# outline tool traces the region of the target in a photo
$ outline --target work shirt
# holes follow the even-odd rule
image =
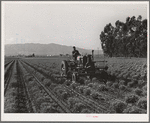
[[[76,59],[77,61],[77,56],[81,55],[80,54],[78,50],[74,50],[72,51],[72,55],[75,61]]]

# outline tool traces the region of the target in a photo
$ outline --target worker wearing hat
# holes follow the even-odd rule
[[[81,55],[80,54],[78,50],[77,51],[75,46],[73,46],[73,48],[72,55],[74,60],[76,61],[77,60],[77,56]]]

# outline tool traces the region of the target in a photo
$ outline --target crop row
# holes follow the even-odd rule
[[[5,65],[5,68],[14,61],[12,60],[8,61],[10,62],[5,63],[4,67]]]
[[[17,62],[15,62],[13,66],[13,68],[11,72],[12,72],[12,76],[11,74],[10,79],[8,83],[7,84],[7,90],[5,91],[4,104],[4,112],[7,113],[27,113],[28,111],[27,106],[26,95],[24,91],[24,88],[19,78],[18,70],[17,66],[18,68]]]
[[[35,112],[38,113],[62,113],[64,112],[61,108],[49,95],[42,87],[43,86],[39,85],[37,81],[34,76],[32,76],[26,69],[25,67],[21,62],[22,66],[22,70],[24,75],[23,77],[25,81],[26,85],[28,89],[29,94],[35,108]]]
[[[7,65],[5,68],[5,75],[4,73],[6,79],[8,75],[8,72],[11,68],[14,62],[15,61],[12,61],[8,64]]]
[[[114,92],[117,90],[121,95],[123,91],[124,92],[130,92],[127,94],[130,94],[131,95],[127,95],[123,100],[127,100],[125,101],[128,102],[127,99],[131,97],[134,98],[134,96],[138,98],[134,103],[132,103],[132,100],[130,103],[134,104],[132,107],[135,105],[135,102],[137,103],[138,101],[139,100],[144,99],[144,102],[145,100],[147,105],[147,103],[146,99],[145,94],[143,98],[143,94],[144,94],[139,87],[138,87],[134,89],[136,90],[132,91],[132,89],[128,89],[128,86],[125,86],[126,82],[122,80],[120,82],[119,80],[119,85],[116,81],[115,83],[111,82],[107,82],[107,85],[102,84],[98,84],[100,83],[99,81],[95,82],[96,80],[92,81],[94,82],[88,81],[89,80],[84,81],[84,85],[82,85],[74,83],[68,82],[70,80],[68,80],[64,82],[66,83],[64,84],[68,85],[80,93],[89,97],[90,99],[92,96],[93,100],[95,97],[95,100],[103,100],[107,102],[107,103],[111,102],[111,105],[112,107],[116,107],[114,106],[112,106],[113,104],[112,100],[108,99],[110,98],[110,94],[109,96],[104,96],[103,92],[107,93],[107,94],[111,92],[109,91],[113,91],[113,94],[115,94]],[[56,83],[61,83],[62,81],[63,80],[58,77],[56,77],[58,76],[52,73],[54,72],[49,72],[49,71],[44,69],[44,68],[39,67],[37,69],[42,72],[50,76],[53,81],[55,80]],[[118,99],[116,103],[116,99],[114,100],[115,104],[114,105],[119,102],[118,101]],[[141,86],[143,87],[143,90],[145,90],[145,86]],[[134,94],[132,95],[129,93],[133,93],[131,92],[135,93],[135,96]],[[140,104],[136,104],[136,106],[142,107],[138,105]],[[34,67],[37,67],[35,64],[34,63]],[[125,102],[126,108],[127,106],[128,107]],[[98,88],[93,88],[96,87]],[[140,110],[139,108],[138,111]],[[144,109],[146,109],[145,107]]]
[[[46,87],[54,91],[55,94],[59,96],[59,98],[63,100],[65,102],[66,102],[69,107],[73,112],[99,112],[103,111],[102,107],[100,107],[98,111],[95,106],[93,109],[92,104],[94,101],[91,103],[90,101],[92,100],[87,100],[88,104],[84,102],[80,95],[78,97],[77,93],[73,93],[73,92],[69,90],[71,89],[64,88],[63,83],[65,83],[65,81],[57,78],[51,76],[51,80],[54,80],[51,82],[49,82],[47,78],[45,76],[38,72],[37,71],[35,72],[35,68],[33,71],[38,75],[39,79],[44,82],[42,83],[45,84]],[[92,105],[87,105],[90,103]],[[33,69],[33,68],[30,67],[30,69]],[[88,98],[84,98],[84,100],[86,99]],[[28,66],[29,68],[29,65]],[[102,98],[101,99],[102,101]],[[80,107],[82,108],[79,108]],[[83,108],[83,111],[82,110]]]
[[[115,89],[115,92],[123,92],[121,91],[125,92],[124,91],[126,92],[126,90],[130,90],[131,91],[135,89],[135,90],[140,89],[142,89],[144,91],[143,93],[146,94],[146,90],[145,92],[144,89],[141,88],[144,88],[142,87],[147,88],[143,86],[148,86],[147,85],[147,81],[144,80],[130,79],[129,80],[125,79],[126,80],[119,78],[121,79],[119,79],[115,81],[108,81],[106,84],[106,85],[102,85],[102,86],[106,86],[107,85],[110,88]],[[53,79],[57,78],[58,72],[57,74],[54,70],[53,72],[53,69],[49,70],[44,68],[48,68],[48,67],[44,65],[44,64],[40,66],[35,63],[32,63],[32,65],[36,68],[37,68],[46,74],[50,76],[52,76]],[[87,80],[84,82],[82,83],[91,83],[91,85],[97,83],[96,87],[99,83],[105,84],[101,82],[101,81],[95,79],[95,78],[91,81]],[[58,81],[60,81],[62,80],[58,78]],[[132,89],[127,89],[130,88]],[[41,62],[40,64],[42,64]]]
[[[112,75],[114,75],[119,78],[124,79],[129,79],[140,80],[147,81],[147,64],[146,59],[118,59],[114,58],[113,60],[113,58],[110,60],[108,60],[108,72]]]

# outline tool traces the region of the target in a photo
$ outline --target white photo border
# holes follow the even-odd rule
[[[89,1],[56,1],[58,2],[52,1],[28,1],[29,2],[25,1],[3,1],[1,2],[2,12],[2,16],[1,14],[2,20],[2,24],[1,33],[2,37],[1,46],[1,120],[4,121],[49,121],[47,122],[54,121],[72,121],[70,122],[80,121],[91,122],[89,121],[106,122],[116,122],[114,121],[121,122],[145,122],[149,121],[149,2],[147,1],[141,2],[143,1],[135,1],[137,2],[131,1],[127,2],[123,1],[105,1],[107,2],[99,1],[98,2],[92,1],[93,2]],[[4,4],[9,2],[13,4],[20,3],[27,3],[31,4],[36,2],[37,3],[44,4],[48,3],[55,4],[55,3],[60,4],[66,4],[70,3],[75,4],[73,3],[84,4],[90,4],[88,3],[97,4],[122,4],[127,3],[138,4],[143,3],[147,4],[147,11],[148,29],[148,33],[147,56],[147,88],[147,95],[148,99],[147,104],[148,105],[147,110],[147,114],[71,114],[61,114],[53,113],[49,114],[45,113],[46,114],[40,113],[42,114],[36,113],[38,114],[28,113],[20,113],[22,114],[16,113],[17,114],[11,113],[4,113],[4,70],[4,46],[5,32],[4,23],[5,25],[4,10]],[[96,118],[94,117],[97,116]]]

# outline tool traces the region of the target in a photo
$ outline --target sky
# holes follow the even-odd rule
[[[4,22],[3,28],[4,36],[4,44],[38,43],[45,44],[53,43],[70,46],[76,46],[81,48],[90,49],[101,49],[100,39],[99,37],[101,32],[103,31],[106,24],[111,23],[113,26],[117,20],[124,22],[128,16],[132,17],[133,16],[137,17],[141,15],[143,19],[147,19],[147,10],[148,4],[143,2],[120,2],[116,3],[112,2],[69,2],[29,2],[12,2],[2,2],[3,7],[2,11],[3,13],[2,18]]]

